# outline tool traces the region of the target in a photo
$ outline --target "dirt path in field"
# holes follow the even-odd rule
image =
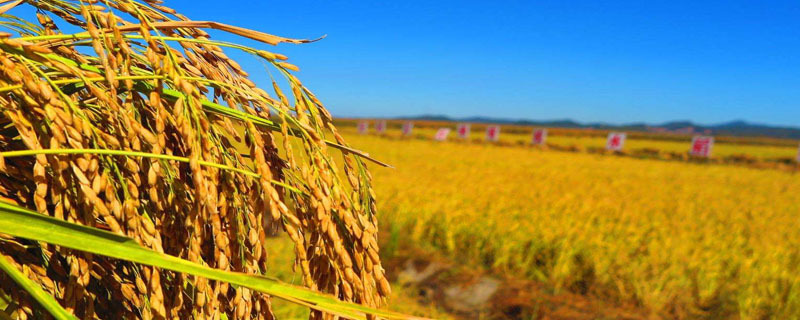
[[[646,310],[631,303],[623,303],[591,294],[582,294],[562,291],[557,293],[551,288],[537,282],[485,274],[431,255],[420,252],[405,252],[385,262],[388,274],[393,283],[411,288],[418,292],[418,301],[424,304],[433,304],[452,314],[454,318],[469,319],[543,319],[553,320],[570,319],[650,319]]]

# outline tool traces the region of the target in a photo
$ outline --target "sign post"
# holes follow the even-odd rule
[[[443,141],[447,140],[447,136],[448,136],[450,132],[450,128],[440,128],[438,130],[434,136],[434,140],[439,141]]]
[[[387,125],[386,120],[377,120],[375,126],[376,133],[380,134],[384,134],[386,131],[386,127]]]
[[[359,121],[357,125],[357,130],[359,134],[367,134],[369,129],[369,123],[366,121]]]
[[[620,151],[623,149],[624,143],[626,139],[626,133],[616,132],[610,132],[607,139],[606,149],[610,151]]]
[[[405,136],[409,136],[412,134],[413,126],[413,122],[407,121],[402,126],[402,135]]]
[[[459,138],[467,140],[469,139],[470,131],[470,124],[464,123],[459,123],[457,127],[457,133],[459,137]]]
[[[496,125],[489,125],[491,126],[487,126],[486,135],[486,140],[491,142],[495,142],[499,140],[500,128],[500,126]]]
[[[535,129],[533,130],[532,139],[531,143],[534,145],[544,145],[546,141],[547,135],[547,129],[543,128],[538,128],[540,129]]]
[[[711,156],[711,153],[714,142],[713,136],[693,136],[691,144],[690,155],[697,157],[708,158]]]

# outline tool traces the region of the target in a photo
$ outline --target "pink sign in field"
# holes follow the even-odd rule
[[[402,128],[402,135],[407,136],[411,135],[412,134],[413,126],[413,122],[409,122],[411,121],[403,123]]]
[[[486,140],[488,141],[495,142],[499,140],[500,128],[500,126],[494,125],[489,125],[491,126],[487,126],[486,135]]]
[[[534,145],[544,145],[546,141],[547,135],[547,129],[541,128],[539,129],[534,129],[532,136],[532,141],[530,142]]]
[[[357,125],[357,129],[359,134],[365,134],[368,132],[369,128],[369,123],[366,121],[359,121]]]
[[[466,123],[462,123],[457,125],[457,133],[460,139],[467,139],[469,138],[470,130],[470,125]]]
[[[386,132],[386,130],[387,124],[385,120],[378,120],[375,125],[375,129],[378,134],[382,134]]]
[[[711,153],[714,142],[714,138],[711,136],[694,136],[692,139],[690,153],[692,156],[701,157],[707,158],[711,156]]]
[[[607,139],[606,149],[610,151],[620,151],[623,149],[624,143],[626,139],[626,134],[618,132],[610,132]]]
[[[441,128],[435,133],[434,138],[434,140],[439,141],[445,141],[450,132],[450,129],[448,128]]]

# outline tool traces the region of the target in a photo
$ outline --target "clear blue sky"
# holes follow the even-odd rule
[[[287,37],[312,38],[327,34],[327,39],[307,45],[284,45],[268,49],[285,54],[302,69],[297,75],[325,102],[334,115],[382,117],[427,114],[545,119],[570,118],[581,121],[601,121],[615,123],[687,119],[706,124],[738,119],[773,124],[800,126],[800,1],[512,1],[297,1],[230,1],[167,0],[166,4],[196,20],[216,20]],[[248,58],[247,68],[256,71],[263,70],[261,63]],[[266,74],[252,72],[258,84],[268,85]],[[242,40],[223,36],[224,40]]]

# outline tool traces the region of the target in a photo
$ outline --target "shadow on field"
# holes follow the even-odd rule
[[[414,251],[404,251],[387,260],[385,265],[389,277],[395,285],[407,287],[417,291],[420,303],[436,305],[460,318],[471,319],[621,319],[649,319],[648,311],[632,303],[623,303],[590,293],[587,288],[571,288],[567,290],[556,291],[539,282],[499,277],[470,269],[424,252]]]

